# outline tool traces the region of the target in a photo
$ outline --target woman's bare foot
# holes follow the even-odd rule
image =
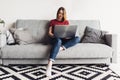
[[[46,76],[51,77],[52,64],[52,61],[49,61],[47,67],[46,72]]]
[[[66,49],[64,46],[61,46],[59,49],[59,51],[62,51]]]
[[[60,47],[59,50],[60,51],[64,50],[64,48],[62,47]]]

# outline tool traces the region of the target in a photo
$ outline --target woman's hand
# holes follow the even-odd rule
[[[54,38],[54,34],[53,33],[49,33],[49,36],[53,38]]]
[[[48,35],[53,38],[54,38],[54,34],[52,32],[52,26],[49,27],[49,31]]]
[[[67,37],[64,39],[71,39],[71,37]]]

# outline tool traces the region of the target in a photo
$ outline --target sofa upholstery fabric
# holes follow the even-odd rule
[[[36,38],[37,43],[33,43],[24,45],[9,45],[5,46],[0,49],[1,53],[1,60],[3,64],[40,64],[47,64],[48,59],[52,45],[49,44],[50,39],[48,35],[48,30],[49,20],[24,20],[20,19],[16,21],[15,24],[16,29],[19,28],[24,28],[29,30],[33,36],[35,38]],[[54,63],[60,64],[64,63],[65,64],[74,63],[78,64],[83,63],[81,64],[87,63],[91,64],[104,63],[108,64],[111,63],[116,62],[117,55],[116,50],[116,38],[114,35],[110,34],[110,36],[105,36],[107,44],[93,43],[78,43],[78,44],[63,51],[60,51],[57,56],[56,59],[57,61]],[[101,30],[100,29],[100,24],[99,20],[69,20],[70,24],[72,25],[76,25],[78,26],[77,31],[77,37],[78,35],[81,39],[83,37],[86,26],[90,26],[92,28]],[[72,61],[74,62],[71,62]]]
[[[105,58],[112,57],[112,52],[114,50],[110,47],[106,45],[102,44],[98,44],[84,43],[80,43],[82,44],[78,44],[73,47],[69,48],[64,51],[60,51],[58,55],[57,54],[57,58]],[[4,54],[2,57],[3,58],[17,58],[15,59],[20,58],[22,59],[27,58],[34,58],[41,59],[48,58],[52,46],[51,45],[37,44],[30,44],[28,45],[19,45],[11,46],[7,46],[3,48],[2,49],[2,50]]]

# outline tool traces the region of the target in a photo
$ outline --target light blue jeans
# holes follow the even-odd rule
[[[80,38],[78,37],[74,37],[70,39],[57,38],[53,38],[51,42],[52,46],[52,47],[49,58],[50,58],[50,60],[54,61],[59,51],[59,48],[62,46],[67,49],[67,48],[71,47],[80,42]]]

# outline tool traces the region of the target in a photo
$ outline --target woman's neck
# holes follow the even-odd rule
[[[62,21],[62,19],[57,19],[57,21]]]

